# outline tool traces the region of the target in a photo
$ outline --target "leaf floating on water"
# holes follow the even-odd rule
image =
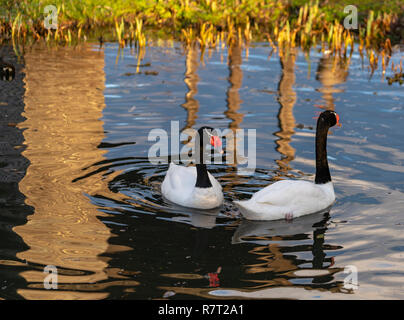
[[[176,293],[173,291],[166,291],[163,296],[163,298],[168,298],[175,295]]]
[[[147,67],[151,66],[151,63],[147,63],[143,64],[138,64],[140,65],[130,64],[127,66],[131,67],[137,67],[135,68],[140,67]]]
[[[157,71],[145,71],[144,74],[147,75],[154,75],[155,76],[159,74]]]
[[[311,126],[306,126],[303,124],[298,123],[296,126],[296,128],[301,129],[305,129],[312,130],[315,129]]]
[[[131,76],[140,74],[149,75],[157,76],[159,73],[156,71],[146,71],[144,72],[137,72],[135,73],[131,72],[127,72],[122,75],[126,76]]]
[[[277,94],[278,92],[273,90],[263,89],[259,89],[261,90],[256,90],[259,92],[271,94]]]
[[[131,76],[137,74],[135,73],[127,72],[122,75],[126,76]]]
[[[199,275],[200,274],[177,273],[173,273],[171,274],[161,274],[161,276],[178,279],[194,280],[197,279],[203,279],[203,276]]]
[[[137,143],[135,142],[126,142],[114,143],[102,142],[96,147],[99,148],[112,148],[121,146],[126,145],[132,145]]]
[[[329,222],[332,223],[336,223],[334,224],[342,223],[346,223],[349,221],[345,220],[333,220]]]

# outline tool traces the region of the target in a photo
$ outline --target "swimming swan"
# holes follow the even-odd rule
[[[335,125],[339,125],[339,116],[333,111],[328,110],[321,113],[317,121],[316,136],[316,170],[315,183],[307,181],[295,180],[282,180],[272,184],[257,192],[249,200],[243,201],[234,201],[245,218],[251,220],[276,220],[285,218],[287,220],[308,214],[318,212],[327,208],[333,204],[335,200],[335,195],[328,165],[326,146],[328,129]]]
[[[212,128],[208,127],[203,127],[198,130],[198,135],[195,141],[199,141],[199,152],[197,151],[199,155],[199,160],[195,167],[186,167],[177,165],[171,162],[168,170],[162,184],[161,189],[163,196],[174,203],[187,207],[202,209],[210,209],[218,207],[223,203],[223,197],[222,188],[218,181],[208,172],[203,160],[206,146],[209,142],[215,148],[222,145],[219,137],[211,134]]]

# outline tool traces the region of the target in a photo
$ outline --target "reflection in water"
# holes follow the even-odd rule
[[[229,75],[228,80],[230,85],[227,91],[227,100],[226,98],[227,105],[227,109],[224,113],[231,121],[229,124],[229,128],[234,131],[239,128],[245,114],[238,112],[242,101],[239,94],[239,89],[241,88],[243,75],[241,68],[242,62],[242,47],[237,45],[233,46],[230,46],[228,50],[228,59]]]
[[[244,114],[239,112],[242,101],[240,97],[239,91],[242,85],[243,73],[241,68],[242,64],[242,47],[237,44],[235,45],[231,45],[228,49],[228,68],[229,72],[228,81],[229,85],[226,94],[227,109],[224,113],[226,117],[230,120],[228,127],[231,130],[226,138],[226,158],[229,165],[226,169],[227,174],[220,179],[223,181],[231,181],[233,186],[234,185],[242,183],[240,178],[237,174],[236,168],[240,158],[240,154],[238,137],[236,135],[236,131],[241,128],[239,127],[243,120]],[[225,192],[231,192],[231,183],[224,185],[223,190]]]
[[[342,90],[334,87],[339,84],[345,83],[348,76],[349,60],[344,60],[336,56],[331,56],[325,55],[320,59],[317,70],[316,79],[320,81],[323,86],[317,90],[323,94],[323,98],[327,104],[324,109],[329,110],[335,110],[335,104],[333,94],[342,92]]]
[[[19,271],[16,267],[24,264],[16,258],[17,253],[28,249],[22,238],[11,229],[15,226],[25,224],[28,215],[32,213],[32,207],[25,205],[25,196],[20,192],[18,184],[24,176],[30,161],[20,154],[25,148],[23,145],[24,140],[23,131],[17,127],[17,124],[25,119],[21,114],[24,110],[24,75],[21,71],[23,65],[17,62],[17,59],[12,48],[7,46],[1,47],[0,56],[6,56],[7,61],[12,63],[16,67],[15,78],[10,82],[0,81],[0,289],[0,298],[7,298],[11,299],[22,298],[17,293],[17,288],[25,286],[26,284],[24,279],[18,275]]]
[[[186,102],[182,106],[187,110],[187,114],[186,125],[181,131],[188,128],[192,128],[195,124],[197,117],[197,113],[199,109],[199,104],[198,100],[193,97],[198,93],[197,86],[199,79],[197,72],[199,64],[198,51],[195,45],[187,46],[186,59],[186,68],[184,81],[188,88],[185,98]]]
[[[387,93],[382,83],[348,80],[350,92],[343,92],[331,98],[347,99],[354,90],[359,103],[370,114],[364,119],[362,110],[349,113],[353,123],[365,123],[334,135],[330,141],[330,156],[337,158],[333,163],[338,200],[330,214],[309,215],[292,221],[250,222],[237,219],[230,200],[250,195],[269,183],[268,169],[279,156],[280,175],[286,175],[292,160],[295,168],[304,172],[312,170],[312,133],[302,131],[296,138],[293,108],[296,98],[292,82],[303,102],[320,98],[314,89],[319,83],[314,79],[299,78],[309,68],[301,55],[281,57],[282,77],[278,85],[276,77],[268,78],[268,70],[278,70],[280,62],[266,59],[268,48],[258,45],[250,48],[249,62],[242,61],[241,49],[234,47],[228,53],[229,82],[221,81],[226,73],[215,51],[199,74],[215,85],[208,88],[219,97],[227,92],[227,117],[231,131],[243,126],[262,132],[276,132],[278,156],[268,135],[257,136],[261,150],[271,150],[273,156],[263,161],[252,176],[237,175],[235,166],[224,164],[212,165],[212,172],[225,189],[225,205],[216,211],[205,214],[170,204],[161,197],[160,186],[168,165],[152,165],[147,158],[149,129],[164,126],[169,120],[178,120],[178,108],[185,98],[184,108],[188,111],[188,125],[195,125],[198,105],[195,96],[198,82],[196,48],[187,52],[185,81],[182,72],[184,61],[180,44],[175,43],[173,49],[149,48],[146,54],[159,75],[151,77],[145,74],[123,76],[129,69],[123,58],[115,65],[117,46],[109,43],[101,53],[82,48],[48,51],[45,47],[27,54],[25,108],[26,121],[16,127],[1,120],[2,132],[9,131],[16,140],[10,146],[22,153],[9,158],[8,165],[16,159],[28,159],[32,166],[16,161],[10,168],[21,172],[16,181],[28,172],[19,185],[4,184],[5,210],[0,213],[0,281],[7,279],[7,287],[0,297],[117,299],[128,298],[142,299],[168,297],[172,299],[195,298],[326,298],[399,297],[402,281],[402,184],[399,176],[403,154],[398,133],[402,108],[398,102],[389,110],[385,101],[400,102],[380,93]],[[349,294],[341,286],[346,275],[342,271],[346,265],[356,265],[359,271],[359,290]],[[48,264],[57,265],[59,272],[59,290],[43,290],[43,268]],[[274,87],[278,86],[278,102],[248,90],[243,90],[243,114],[241,110],[240,89],[267,86],[268,82]],[[207,105],[204,120],[214,126],[223,123],[216,106],[225,101]],[[311,119],[312,106],[308,104],[309,112],[299,111],[299,118]],[[16,95],[23,96],[21,75],[17,72],[16,80],[20,81]],[[273,111],[279,109],[277,126],[273,121]],[[358,70],[351,68],[351,75],[364,76]],[[103,85],[109,90],[104,91],[108,107],[104,109]],[[25,224],[31,207],[35,212]],[[26,148],[18,148],[25,138]],[[391,90],[389,94],[399,95],[400,91]],[[1,174],[12,174],[3,167]],[[184,80],[188,89],[188,94],[184,94]],[[342,110],[353,111],[341,103]],[[319,66],[318,78],[324,70]],[[299,156],[291,146],[291,138]],[[378,89],[378,95],[368,93]]]
[[[247,265],[246,273],[256,274],[265,273],[271,273],[271,280],[249,280],[258,284],[253,288],[259,288],[271,286],[282,285],[291,286],[295,284],[299,285],[299,279],[304,278],[312,278],[312,284],[307,287],[315,287],[315,283],[329,286],[333,280],[332,274],[342,270],[339,268],[330,268],[334,263],[334,257],[326,257],[324,250],[337,250],[342,248],[339,246],[325,245],[325,234],[327,229],[326,225],[329,218],[329,214],[316,214],[307,216],[290,223],[283,221],[264,222],[244,221],[240,224],[233,237],[233,243],[260,243],[249,252],[257,256],[258,263]],[[313,255],[307,259],[298,258],[299,254],[307,255],[310,251]],[[298,241],[299,245],[291,246],[286,244],[294,241]],[[312,234],[312,244],[306,242],[310,241],[310,230]]]
[[[103,51],[93,51],[86,46],[78,50],[60,48],[56,50],[33,50],[25,55],[26,67],[25,122],[19,126],[25,128],[24,135],[28,148],[22,153],[31,163],[24,178],[20,184],[20,188],[27,198],[27,203],[35,208],[35,212],[29,219],[27,224],[14,229],[24,240],[31,249],[17,255],[32,264],[47,265],[54,265],[58,267],[59,290],[43,290],[44,270],[22,272],[22,276],[30,283],[29,289],[22,289],[18,292],[25,298],[57,299],[64,298],[75,299],[80,298],[93,299],[104,298],[108,295],[101,289],[97,292],[86,292],[86,286],[79,283],[91,283],[104,280],[108,277],[103,269],[108,265],[97,257],[108,249],[109,229],[96,217],[101,214],[90,202],[86,194],[93,194],[106,188],[106,183],[97,177],[92,177],[73,183],[73,179],[82,174],[82,169],[95,162],[103,160],[103,151],[97,148],[104,136],[103,124],[99,119],[105,106],[103,93],[105,76],[103,71],[104,61]],[[85,292],[70,291],[74,287]]]
[[[160,286],[168,282],[181,285],[183,281],[196,280],[202,283],[208,283],[203,274],[216,271],[218,267],[217,263],[211,261],[209,247],[216,242],[211,238],[217,233],[213,228],[217,227],[217,211],[204,212],[165,203],[158,189],[166,169],[162,167],[154,166],[145,159],[131,159],[132,166],[136,163],[136,168],[120,174],[109,182],[109,187],[114,196],[104,197],[97,196],[95,200],[109,215],[104,218],[114,237],[110,237],[110,243],[115,244],[126,243],[132,249],[120,252],[107,251],[101,255],[108,261],[108,270],[122,277],[129,279],[135,278],[138,283],[137,288],[126,288],[121,285],[115,287],[110,297],[115,298],[129,297],[139,299],[162,297],[164,292],[157,286],[150,284],[155,280]],[[195,270],[190,274],[189,269]]]
[[[294,133],[295,123],[295,119],[293,115],[293,108],[296,101],[296,94],[293,88],[295,81],[295,73],[294,69],[295,67],[296,53],[294,49],[287,54],[281,55],[280,58],[282,73],[278,87],[279,96],[278,101],[280,105],[278,116],[278,123],[281,130],[275,133],[275,135],[280,138],[276,141],[277,146],[276,149],[282,156],[281,160],[276,160],[280,171],[277,173],[284,175],[291,169],[289,163],[295,158],[295,149],[290,145],[292,136]]]
[[[329,219],[329,213],[305,216],[295,222],[277,221],[265,222],[243,220],[233,232],[231,247],[227,248],[225,243],[223,250],[227,250],[227,253],[222,253],[230,260],[229,254],[242,259],[242,268],[229,268],[229,261],[225,264],[219,254],[222,249],[217,249],[216,255],[212,256],[213,250],[209,249],[206,238],[202,237],[200,241],[206,243],[200,253],[211,254],[212,259],[220,267],[224,265],[222,273],[216,276],[221,280],[221,289],[211,289],[211,284],[198,287],[195,286],[203,276],[202,274],[187,275],[187,279],[192,279],[195,285],[190,287],[163,286],[162,289],[184,295],[198,296],[206,298],[230,298],[240,296],[262,298],[291,298],[287,295],[283,296],[283,288],[293,288],[296,293],[295,297],[309,298],[325,292],[344,293],[343,282],[337,280],[334,275],[344,270],[334,266],[334,257],[328,252],[341,249],[341,246],[332,245],[325,243],[325,236]],[[186,275],[172,274],[171,276],[178,279],[184,279]],[[248,255],[237,256],[246,249],[248,249]],[[216,267],[211,265],[212,270]]]

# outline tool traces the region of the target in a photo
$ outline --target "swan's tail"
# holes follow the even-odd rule
[[[244,200],[246,201],[233,201],[233,202],[239,209],[242,216],[247,219],[252,220],[256,220],[254,212],[252,212],[249,208],[248,203],[249,205],[249,200]]]
[[[284,219],[286,214],[282,213],[282,208],[275,207],[275,206],[259,204],[255,202],[250,200],[244,201],[233,201],[239,209],[243,217],[249,220],[262,220],[260,221],[267,220],[265,221],[272,220]]]

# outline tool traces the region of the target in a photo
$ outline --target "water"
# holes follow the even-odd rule
[[[404,298],[404,248],[403,244],[404,172],[404,147],[401,130],[404,117],[403,88],[396,84],[389,86],[378,69],[372,75],[357,53],[353,55],[349,63],[328,58],[313,49],[308,59],[300,50],[280,58],[276,52],[268,58],[271,48],[261,44],[252,45],[247,52],[239,48],[206,51],[202,58],[199,49],[185,50],[179,43],[160,41],[147,47],[143,61],[129,47],[120,52],[115,44],[108,44],[103,48],[93,45],[53,49],[37,46],[30,48],[18,62],[11,48],[1,47],[1,54],[18,68],[13,82],[0,82],[1,139],[0,196],[0,298],[9,299],[167,299],[280,298],[316,299]],[[151,129],[161,128],[170,132],[172,121],[179,121],[179,129],[197,128],[203,125],[224,129],[256,129],[256,172],[251,176],[239,174],[243,165],[222,164],[209,166],[209,170],[223,186],[225,202],[221,209],[204,212],[179,207],[163,199],[159,189],[168,165],[154,165],[148,161],[148,151],[154,142],[147,139]],[[231,200],[244,199],[271,182],[286,178],[314,180],[314,136],[316,105],[337,110],[343,128],[332,128],[328,141],[328,154],[337,200],[328,213],[310,215],[291,221],[254,222],[242,220]],[[44,268],[50,265],[57,267],[58,290],[44,289]],[[348,289],[344,280],[356,267],[358,289]],[[397,51],[392,58],[397,64],[404,55]]]

